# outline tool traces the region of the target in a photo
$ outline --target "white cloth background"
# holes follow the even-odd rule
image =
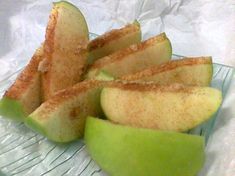
[[[144,39],[163,31],[167,33],[172,43],[174,53],[182,55],[191,56],[209,55],[213,56],[214,62],[235,66],[235,0],[219,0],[215,1],[211,0],[161,0],[157,1],[153,0],[87,0],[79,1],[73,0],[72,2],[79,7],[86,17],[90,32],[101,34],[110,29],[120,27],[136,19],[141,23]],[[34,51],[44,40],[45,29],[51,7],[51,1],[45,0],[36,1],[30,0],[17,0],[5,1],[1,0],[0,5],[0,80],[6,75],[22,67],[27,63]],[[234,79],[223,106],[213,135],[210,140],[207,150],[207,160],[201,176],[235,176],[235,111],[233,107],[235,104],[235,92],[233,88],[235,84]]]

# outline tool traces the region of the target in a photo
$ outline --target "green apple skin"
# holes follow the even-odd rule
[[[97,119],[99,118],[88,117],[86,122],[85,135],[85,142],[89,153],[102,169],[112,176],[195,176],[203,166],[205,156],[204,155],[204,137],[197,136],[174,132],[160,131],[156,130],[136,128],[118,125],[105,120]]]
[[[96,80],[107,81],[113,81],[115,79],[112,75],[107,72],[103,70],[101,70],[97,76],[95,78]]]
[[[26,116],[25,112],[24,112],[22,104],[18,101],[13,99],[11,99],[7,97],[3,97],[0,101],[0,115],[11,119],[14,120],[18,121],[22,121]]]

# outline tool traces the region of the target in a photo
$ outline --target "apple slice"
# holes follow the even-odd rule
[[[110,175],[115,176],[194,176],[199,172],[203,165],[205,156],[204,151],[204,138],[199,136],[189,135],[181,133],[154,130],[129,127],[115,124],[100,119],[88,117],[86,122],[85,135],[85,141],[88,151],[93,159],[97,162],[100,167]]]
[[[3,97],[0,102],[0,115],[9,118],[19,121],[23,121],[25,117],[33,111],[40,105],[41,101],[40,80],[40,74],[38,71],[38,66],[43,57],[43,47],[39,47],[41,48],[37,49],[30,61],[23,71],[22,71],[13,84],[5,93]]]
[[[164,33],[149,39],[139,44],[132,45],[127,48],[118,51],[110,55],[97,60],[90,68],[88,71],[87,78],[90,79],[96,77],[100,70],[103,70],[108,72],[115,77],[120,77],[124,75],[131,74],[151,66],[160,64],[165,62],[171,59],[172,51],[170,42]]]
[[[208,87],[190,87],[178,84],[167,86],[160,86],[155,84],[127,83],[124,86],[123,84],[117,85],[111,84],[104,88],[101,95],[101,106],[108,119],[112,120],[114,122],[122,124],[129,125],[136,127],[140,127],[176,131],[186,131],[195,127],[210,118],[218,109],[222,100],[222,96],[220,91],[216,89]]]
[[[44,103],[31,114],[26,118],[25,122],[28,127],[42,134],[47,137],[53,141],[60,142],[68,142],[79,138],[83,136],[83,133],[85,124],[85,120],[88,115],[94,115],[100,116],[103,114],[100,105],[100,93],[103,86],[108,81],[98,81],[94,80],[92,81],[84,81],[75,85],[74,86],[60,91]]]
[[[47,27],[46,32],[46,37],[44,49],[45,55],[45,59],[41,62],[42,79],[42,83],[44,98],[46,100],[56,92],[67,87],[69,87],[80,81],[84,70],[87,64],[87,50],[86,50],[88,42],[88,30],[86,22],[81,12],[76,7],[69,3],[65,1],[54,3],[54,4]]]
[[[120,29],[114,29],[110,31],[109,31],[93,40],[89,42],[88,48],[89,52],[89,62],[92,63],[96,60],[112,53],[116,51],[127,47],[131,45],[131,44],[140,43],[141,39],[141,30],[138,21],[136,21],[132,24],[129,24],[124,27]]]
[[[141,82],[152,81],[159,84],[164,85],[174,83],[179,83],[188,85],[201,86],[209,86],[212,78],[213,72],[212,60],[211,57],[198,57],[194,58],[185,58],[183,59],[170,61],[166,63],[148,68],[136,73],[124,76],[120,79],[131,81],[139,81]]]

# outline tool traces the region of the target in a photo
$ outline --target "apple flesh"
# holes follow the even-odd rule
[[[84,81],[75,85],[74,86],[60,91],[44,103],[39,107],[25,119],[25,124],[31,129],[40,133],[48,138],[53,141],[58,142],[69,142],[82,137],[84,133],[85,120],[88,115],[100,116],[104,114],[103,113],[100,104],[100,93],[103,86],[109,81],[103,81],[92,80],[88,81]]]
[[[174,132],[160,131],[156,130],[136,128],[118,125],[105,120],[97,119],[98,118],[88,117],[86,122],[85,135],[85,142],[89,153],[102,169],[112,176],[144,176],[142,175],[151,176],[194,176],[199,172],[203,165],[205,156],[204,155],[204,139],[203,137]]]
[[[42,69],[40,69],[42,74],[42,87],[44,100],[46,100],[53,95],[58,91],[71,86],[77,83],[82,79],[83,73],[86,68],[87,64],[87,56],[88,34],[88,28],[85,19],[80,10],[70,3],[65,1],[59,1],[61,2],[54,3],[54,7],[51,11],[50,18],[47,26],[46,33],[44,48],[45,58],[41,63]]]
[[[115,29],[111,30],[89,42],[88,46],[89,54],[89,63],[93,63],[96,60],[103,57],[108,55],[114,52],[127,47],[133,44],[140,43],[141,39],[141,32],[140,25],[137,20],[134,23],[126,25],[125,27],[119,29]]]
[[[37,49],[30,61],[23,71],[22,71],[13,84],[5,93],[3,97],[0,101],[0,115],[1,115],[8,118],[19,121],[23,121],[27,115],[34,111],[40,104],[41,102],[40,78],[40,74],[38,71],[38,67],[39,63],[43,58],[43,47],[39,47],[41,48]]]
[[[171,59],[172,51],[171,45],[169,40],[165,34],[166,33],[161,33],[163,34],[158,35],[138,44],[131,45],[127,48],[123,49],[104,57],[99,59],[92,64],[89,69],[87,74],[87,78],[91,79],[95,77],[99,74],[100,70],[105,70],[116,78],[142,70],[151,66],[160,64],[168,61]]]
[[[213,71],[212,61],[211,57],[196,57],[194,58],[186,58],[178,60],[173,60],[163,64],[150,67],[133,74],[128,75],[124,76],[121,78],[122,80],[133,81],[145,82],[150,81],[163,85],[165,85],[175,83],[179,83],[187,85],[202,86],[209,86],[211,82]]]
[[[101,94],[101,105],[104,112],[108,119],[116,123],[138,127],[166,130],[177,131],[186,131],[193,128],[212,117],[213,114],[217,112],[222,100],[222,95],[220,90],[208,87],[192,87],[176,84],[166,86],[162,86],[151,83],[127,83],[119,85],[111,84],[104,88]]]

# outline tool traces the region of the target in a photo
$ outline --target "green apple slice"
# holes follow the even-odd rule
[[[213,71],[212,61],[211,57],[198,57],[194,58],[185,58],[183,59],[170,61],[166,63],[148,68],[136,73],[124,76],[121,79],[129,81],[139,81],[141,82],[152,81],[159,84],[164,85],[174,83],[179,83],[188,85],[201,86],[209,86],[211,82]]]
[[[110,175],[115,176],[195,176],[199,172],[203,165],[205,156],[204,151],[204,138],[199,136],[189,135],[181,133],[162,131],[147,129],[136,128],[114,124],[108,121],[90,117],[87,118],[85,133],[85,141],[88,151],[93,159],[97,162],[100,167]]]
[[[53,141],[60,142],[67,142],[72,141],[79,138],[83,136],[84,129],[86,117],[90,114],[96,116],[100,116],[103,114],[101,109],[100,102],[100,93],[103,86],[108,81],[100,81],[95,80],[91,81],[84,81],[75,85],[74,86],[60,91],[53,96],[45,102],[25,119],[25,124],[30,128],[42,134],[48,138]]]
[[[40,79],[40,72],[38,72],[38,67],[39,63],[43,58],[43,47],[39,47],[41,48],[37,49],[30,61],[23,71],[22,71],[13,84],[5,93],[3,97],[0,102],[0,115],[9,118],[19,121],[23,121],[25,117],[33,111],[40,105],[41,101]]]
[[[131,44],[140,43],[141,39],[141,32],[140,25],[136,20],[133,24],[129,24],[122,28],[118,29],[114,29],[110,31],[109,31],[93,40],[89,42],[88,48],[89,52],[89,62],[92,63],[96,60],[112,53],[116,51],[127,47],[131,45]]]
[[[160,86],[155,84],[133,83],[126,83],[125,85],[111,84],[104,88],[101,95],[101,106],[108,119],[114,122],[138,127],[150,128],[175,131],[186,131],[195,127],[210,118],[213,114],[217,112],[222,100],[222,96],[220,91],[216,89],[208,87],[190,87],[178,84],[167,86]]]
[[[44,48],[45,58],[42,62],[42,84],[44,97],[45,101],[59,90],[69,87],[80,81],[87,64],[87,54],[88,34],[88,30],[87,25],[85,19],[79,9],[73,5],[65,1],[54,3],[54,4],[47,27],[46,32],[45,46]]]
[[[88,71],[87,77],[90,79],[97,76],[100,70],[103,70],[108,72],[115,77],[120,77],[124,75],[131,74],[151,66],[160,64],[166,62],[171,59],[172,52],[171,45],[169,40],[164,33],[149,39],[139,44],[132,45],[127,48],[118,51],[112,54],[97,60],[94,64],[93,63]]]

